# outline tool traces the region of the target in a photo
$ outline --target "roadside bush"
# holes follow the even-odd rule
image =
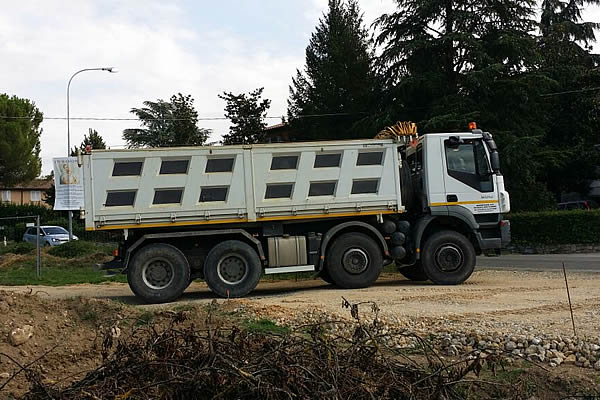
[[[79,240],[80,241],[71,241],[58,246],[53,247],[47,252],[50,254],[57,257],[66,258],[75,258],[88,256],[96,254],[110,255],[111,249],[107,246],[99,246],[91,242]]]
[[[6,254],[10,253],[15,254],[21,254],[19,255],[27,254],[35,250],[36,246],[30,243],[26,242],[14,242],[16,243],[11,243],[7,246],[0,245],[0,254]]]
[[[513,243],[518,244],[543,244],[550,245],[573,244],[595,244],[600,243],[600,210],[585,211],[583,210],[575,210],[573,211],[555,211],[516,213],[505,216],[510,220]]]

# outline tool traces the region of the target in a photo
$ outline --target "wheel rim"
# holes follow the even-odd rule
[[[437,251],[435,257],[437,266],[441,271],[446,272],[454,272],[461,268],[463,264],[464,256],[462,250],[458,247],[452,244],[445,244],[440,247]]]
[[[154,258],[145,264],[142,270],[142,278],[145,284],[149,287],[156,290],[161,290],[167,288],[172,282],[174,278],[174,269],[172,264],[167,260],[163,258]]]
[[[369,263],[369,259],[367,253],[361,249],[357,248],[351,248],[345,252],[342,258],[342,264],[344,269],[348,272],[352,274],[359,274],[363,272],[367,269]]]
[[[227,284],[234,285],[240,283],[247,277],[249,270],[248,265],[245,259],[236,254],[228,254],[221,258],[217,267],[217,272],[220,279]]]

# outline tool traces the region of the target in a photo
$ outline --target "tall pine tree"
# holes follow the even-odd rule
[[[312,35],[306,51],[306,65],[303,71],[298,70],[290,88],[290,96],[288,102],[288,116],[292,125],[300,134],[298,140],[338,139],[369,136],[373,137],[373,131],[363,131],[357,123],[366,116],[374,91],[374,76],[372,68],[373,56],[372,44],[370,40],[368,31],[363,24],[363,19],[357,0],[329,0],[327,11],[320,20],[316,30]]]

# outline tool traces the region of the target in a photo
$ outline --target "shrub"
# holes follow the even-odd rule
[[[546,244],[550,245],[571,244],[595,244],[600,243],[600,210],[585,211],[583,210],[576,210],[572,211],[557,211],[514,213],[506,216],[511,222],[511,228],[513,243],[518,244]]]
[[[12,243],[5,247],[2,245],[0,245],[0,254],[5,254],[9,253],[16,254],[21,254],[19,255],[27,254],[35,250],[36,246],[30,243],[26,242],[16,242]]]
[[[100,253],[106,254],[110,251],[105,247],[100,247],[91,242],[79,240],[80,241],[74,241],[68,242],[58,246],[53,247],[47,252],[50,254],[57,257],[68,258],[74,258],[87,256]]]

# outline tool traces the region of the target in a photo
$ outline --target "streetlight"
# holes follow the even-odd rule
[[[70,144],[70,100],[69,96],[70,92],[70,86],[71,82],[75,76],[82,72],[89,71],[107,71],[111,73],[117,73],[119,69],[112,67],[100,67],[96,68],[90,68],[82,69],[74,73],[70,78],[68,82],[67,89],[67,135],[68,147],[67,156],[70,156],[71,149]],[[68,215],[69,241],[73,240],[72,221],[72,210],[68,210]]]

